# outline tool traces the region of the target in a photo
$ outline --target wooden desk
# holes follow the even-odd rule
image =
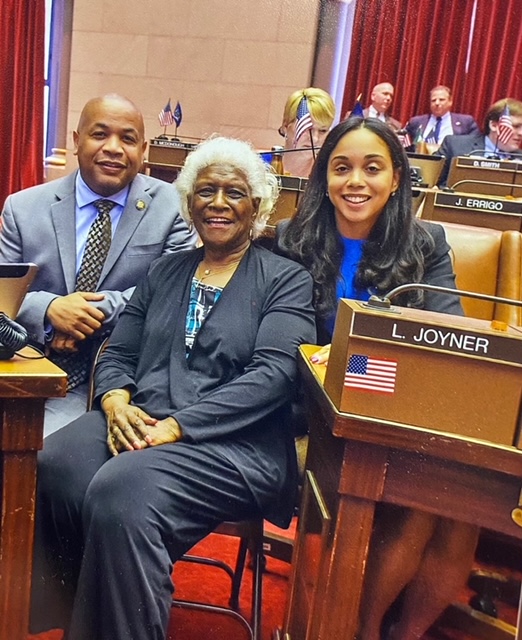
[[[1,515],[0,544],[0,640],[27,640],[28,629],[33,540],[36,467],[37,451],[42,448],[44,407],[46,398],[66,395],[66,373],[47,360],[25,360],[17,356],[10,360],[0,362],[0,507]],[[27,355],[35,356],[35,352],[26,348]]]
[[[297,542],[293,558],[290,594],[283,630],[285,640],[352,640],[356,634],[361,594],[376,505],[381,502],[403,505],[482,526],[513,536],[522,537],[522,530],[511,520],[511,511],[517,507],[522,483],[522,452],[512,447],[493,445],[483,441],[341,413],[337,411],[322,388],[323,367],[310,365],[308,357],[317,347],[303,346],[299,363],[310,422],[310,438],[307,461],[308,480],[301,512]]]

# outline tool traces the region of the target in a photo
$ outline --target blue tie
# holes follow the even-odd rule
[[[434,129],[434,138],[436,143],[437,143],[439,142],[439,138],[441,126],[441,118],[440,116],[436,118],[436,123]]]

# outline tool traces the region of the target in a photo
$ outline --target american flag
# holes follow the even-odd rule
[[[171,103],[170,98],[166,105],[160,112],[158,115],[158,120],[159,118],[160,125],[166,127],[171,125],[174,123],[174,119],[171,107]]]
[[[302,135],[313,127],[313,122],[310,113],[308,109],[307,98],[303,95],[297,109],[296,120],[294,143],[294,147],[296,146],[298,141]]]
[[[401,144],[404,148],[410,147],[412,145],[412,141],[410,136],[407,130],[405,129],[397,131],[397,135]]]
[[[435,128],[433,128],[426,138],[425,141],[426,143],[431,144],[436,144],[437,142],[436,137]]]
[[[512,120],[510,115],[510,111],[507,103],[498,122],[498,142],[503,144],[507,144],[513,135],[514,132]]]
[[[397,361],[386,359],[379,359],[364,355],[354,355],[350,355],[348,366],[346,371],[344,385],[348,387],[364,390],[388,393],[394,393],[397,369]]]
[[[181,123],[182,119],[182,111],[180,103],[178,101],[174,110],[173,117],[174,120],[176,124],[176,127],[179,127]]]

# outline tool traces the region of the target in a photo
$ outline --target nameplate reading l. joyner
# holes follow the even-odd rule
[[[477,332],[468,329],[421,323],[409,320],[402,320],[397,317],[386,317],[368,314],[357,314],[354,319],[351,335],[379,340],[397,342],[406,346],[435,349],[439,351],[449,352],[522,365],[522,333],[516,338],[512,335]]]

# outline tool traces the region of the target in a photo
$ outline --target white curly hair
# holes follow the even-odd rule
[[[249,142],[236,139],[216,136],[201,142],[193,151],[189,153],[175,183],[181,202],[181,214],[187,224],[191,223],[189,204],[194,191],[194,185],[201,170],[212,165],[230,165],[239,170],[245,175],[253,198],[260,198],[258,213],[253,222],[252,237],[256,238],[262,233],[272,212],[279,193],[279,185],[271,167],[265,163]]]

